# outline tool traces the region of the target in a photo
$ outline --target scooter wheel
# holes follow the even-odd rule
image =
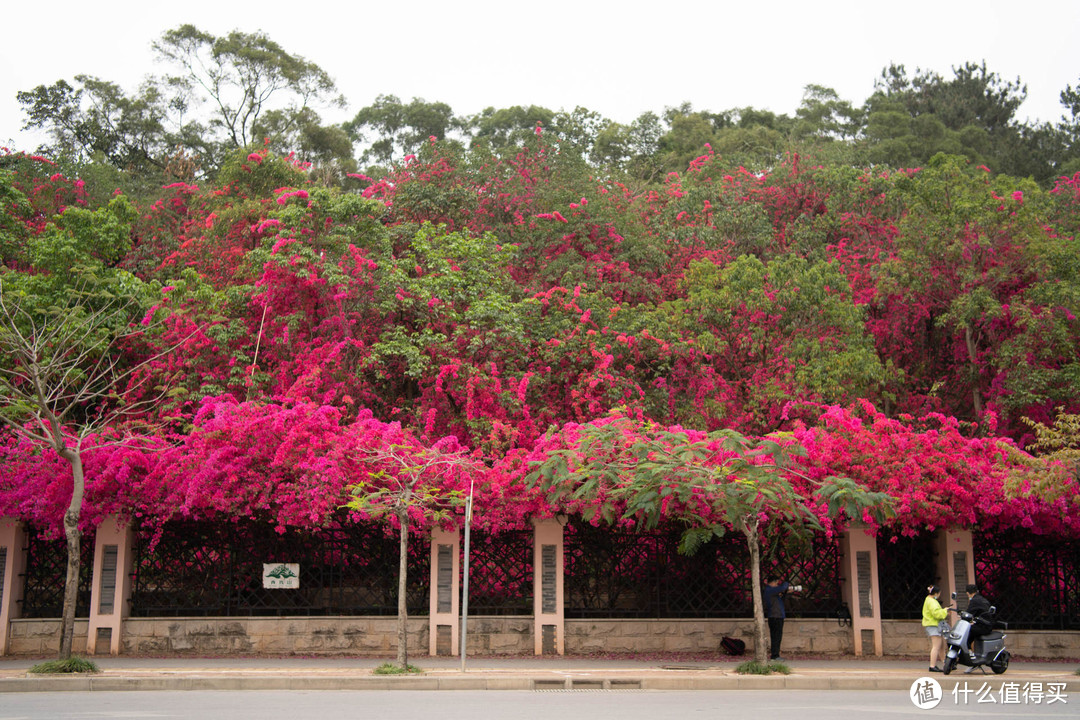
[[[947,675],[957,668],[957,658],[953,657],[947,656],[944,661],[943,666],[943,674]]]
[[[1008,668],[1010,657],[1009,652],[1003,652],[990,666],[993,672],[998,675],[1005,673]]]

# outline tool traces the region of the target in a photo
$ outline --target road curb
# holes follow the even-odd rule
[[[841,675],[822,677],[795,674],[784,676],[705,675],[661,677],[629,674],[605,676],[567,673],[565,677],[546,675],[468,675],[443,677],[334,676],[294,674],[264,675],[215,675],[24,677],[0,678],[0,692],[78,692],[177,691],[356,690],[399,690],[422,691],[484,690],[551,691],[559,692],[640,690],[651,691],[745,690],[908,690],[916,678],[893,676],[845,677]],[[1080,694],[1080,678],[1057,677],[1048,679],[1032,676],[960,676],[937,677],[943,688],[951,689],[954,683],[967,682],[969,686],[981,688],[985,682],[996,693],[1005,683],[1020,684],[1035,682],[1064,684],[1063,692]]]

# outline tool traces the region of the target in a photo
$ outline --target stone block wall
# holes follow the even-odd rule
[[[1012,631],[1006,630],[1006,645],[1013,656],[1018,657],[1051,658],[1080,658],[1080,633],[1039,630],[1022,630]]]
[[[59,636],[61,623],[60,619],[14,619],[9,623],[8,654],[12,655],[39,656],[55,656],[59,651]],[[72,641],[72,653],[86,655],[88,623],[87,619],[76,619]]]
[[[746,644],[748,653],[752,653],[754,645],[754,625],[751,619],[655,620],[595,620],[566,620],[566,652],[573,654],[585,654],[607,652],[647,653],[660,652],[712,653],[718,650],[722,637],[728,636],[743,640]],[[850,627],[840,627],[836,621],[823,620],[789,619],[784,626],[783,651],[793,653],[838,654],[854,652]]]
[[[143,618],[125,620],[122,644],[122,654],[320,654],[395,655],[397,622],[395,617],[252,617],[248,618]],[[408,623],[409,653],[415,655],[426,654],[428,646],[428,627],[426,618],[410,618]]]
[[[393,656],[396,652],[397,619],[393,617],[252,617],[246,618],[131,618],[124,620],[121,655],[154,655],[325,654]],[[468,653],[488,655],[516,655],[533,653],[532,616],[517,617],[470,617]],[[59,620],[44,619],[13,620],[9,651],[10,655],[47,656],[58,652]],[[427,617],[409,618],[409,653],[418,657],[429,653]],[[76,653],[85,654],[88,622],[84,619],[76,622],[73,648]]]
[[[324,654],[388,656],[396,655],[396,617],[269,617],[263,618],[145,618],[124,620],[121,655],[154,655]],[[590,620],[566,620],[566,652],[570,654],[620,653],[718,653],[721,637],[730,636],[746,641],[748,655],[754,648],[754,628],[751,619],[697,620],[642,620],[598,619]],[[532,616],[469,618],[468,654],[473,655],[530,655],[534,652]],[[837,655],[853,653],[852,630],[831,620],[787,619],[782,647],[785,654]],[[1008,632],[1008,648],[1018,658],[1080,658],[1080,632],[1018,630]],[[8,654],[46,658],[58,652],[59,619],[18,619],[11,621]],[[918,620],[882,621],[884,653],[890,656],[924,656],[930,645]],[[419,657],[429,653],[427,617],[409,619],[409,655]],[[72,650],[80,655],[86,653],[87,619],[76,621]]]
[[[469,617],[467,651],[468,655],[521,655],[534,653],[533,628],[533,616],[478,616]]]
[[[1024,658],[1037,658],[1064,659],[1080,657],[1080,632],[1070,632],[1039,630],[1006,630],[1006,646],[1013,657]],[[889,655],[929,655],[930,642],[923,629],[920,620],[893,621],[883,621],[884,654]]]

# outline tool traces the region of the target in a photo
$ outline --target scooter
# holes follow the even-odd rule
[[[987,665],[996,674],[1002,674],[1007,670],[1011,656],[1005,646],[1004,639],[1006,635],[995,630],[1007,628],[1007,623],[993,620],[997,608],[992,606],[982,618],[976,618],[966,611],[960,611],[956,622],[950,632],[944,634],[948,647],[942,669],[944,674],[948,675],[960,665],[969,666],[968,674],[978,668],[985,674]],[[990,623],[993,631],[976,640],[972,651],[968,650],[972,626],[977,622]]]

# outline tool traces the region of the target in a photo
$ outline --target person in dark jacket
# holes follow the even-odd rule
[[[991,608],[989,601],[979,593],[976,584],[967,584],[966,589],[966,594],[968,598],[967,610],[976,620],[972,625],[969,636],[970,644],[969,649],[973,649],[974,643],[977,639],[991,632],[993,628],[993,618],[984,618]]]
[[[802,590],[800,586],[792,586],[786,581],[781,580],[774,575],[768,578],[764,586],[763,595],[764,612],[769,626],[770,634],[770,660],[784,660],[780,656],[780,650],[786,613],[784,603],[784,594],[790,589],[796,591]]]

